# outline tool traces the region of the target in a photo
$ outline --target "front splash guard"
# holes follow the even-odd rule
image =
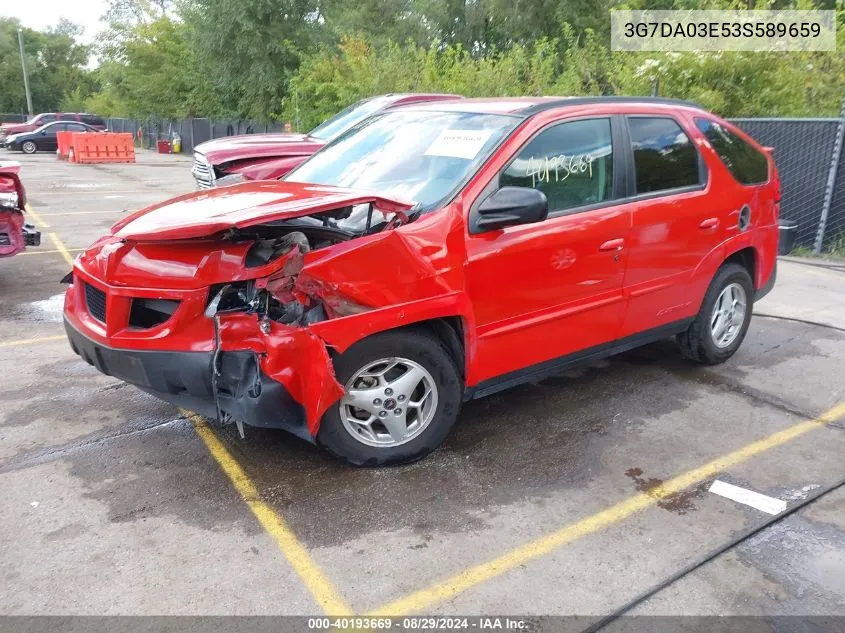
[[[306,327],[288,326],[269,321],[269,332],[265,335],[261,330],[256,316],[243,313],[219,314],[220,327],[219,332],[221,354],[221,378],[225,373],[223,366],[228,351],[242,351],[246,348],[254,352],[254,369],[245,367],[240,370],[256,377],[251,384],[253,390],[266,388],[264,382],[258,379],[265,377],[282,385],[287,394],[302,408],[310,439],[316,436],[319,429],[321,416],[346,392],[335,378],[332,361],[324,341]],[[254,424],[250,416],[240,418],[246,423],[253,426],[266,426],[266,424]],[[241,389],[250,389],[249,381],[241,379]],[[218,390],[224,384],[218,380]],[[272,402],[263,397],[261,402],[268,402]],[[221,409],[226,410],[221,399]],[[270,412],[262,408],[262,414]]]

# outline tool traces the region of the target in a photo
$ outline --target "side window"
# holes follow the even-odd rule
[[[697,152],[690,139],[674,119],[663,117],[628,117],[635,172],[636,194],[642,194],[698,185],[700,181],[698,158]]]
[[[499,186],[533,187],[542,191],[548,198],[550,213],[602,202],[613,198],[613,163],[610,118],[600,118],[560,123],[544,130],[531,140],[500,175]]]
[[[695,122],[697,127],[706,137],[717,154],[736,180],[743,185],[761,184],[768,180],[768,160],[765,156],[738,136],[716,122],[706,119],[696,118]]]
[[[42,125],[48,123],[55,121],[56,119],[55,115],[51,114],[44,114],[39,123]]]
[[[78,123],[70,123],[66,124],[67,131],[81,132],[85,132],[89,129],[83,125]]]
[[[58,120],[65,121],[71,121],[76,119],[75,115],[66,113],[63,113],[58,115]]]

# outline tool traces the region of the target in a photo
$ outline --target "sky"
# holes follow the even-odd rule
[[[85,31],[80,39],[85,43],[91,43],[99,30],[105,27],[100,21],[100,17],[107,11],[107,0],[0,0],[0,16],[18,18],[24,26],[37,30],[42,30],[47,27],[56,25],[60,17],[64,17],[83,27]]]

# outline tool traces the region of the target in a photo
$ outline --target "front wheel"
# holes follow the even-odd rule
[[[37,144],[32,141],[25,141],[21,147],[23,153],[28,154],[34,154],[37,150]]]
[[[722,266],[714,277],[702,303],[699,313],[686,331],[678,335],[677,339],[682,352],[685,356],[702,364],[713,365],[726,361],[738,350],[744,339],[751,320],[754,294],[752,280],[746,268],[734,263],[729,263]]]
[[[378,466],[413,462],[437,448],[455,423],[461,403],[462,384],[453,360],[438,338],[419,331],[396,331],[374,335],[355,344],[335,361],[336,378],[345,386],[346,394],[323,417],[317,439],[319,445],[345,463],[357,466]]]

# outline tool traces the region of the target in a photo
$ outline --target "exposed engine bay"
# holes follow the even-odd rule
[[[315,215],[257,225],[244,229],[231,229],[222,236],[227,241],[253,241],[244,260],[245,268],[262,268],[276,263],[275,270],[271,275],[250,281],[215,285],[210,290],[206,315],[210,317],[220,312],[239,311],[256,314],[264,332],[269,331],[268,320],[288,325],[303,326],[333,318],[366,312],[369,307],[347,299],[334,292],[322,292],[322,284],[315,279],[301,280],[300,276],[308,253],[322,249],[363,236],[393,229],[409,221],[409,216],[399,212],[386,214],[376,209],[372,203],[349,206]]]

